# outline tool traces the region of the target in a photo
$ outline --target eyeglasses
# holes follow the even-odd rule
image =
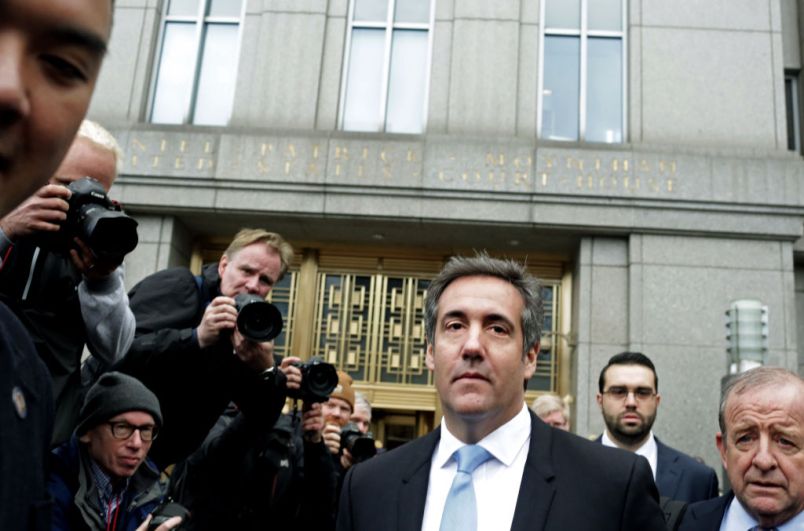
[[[625,387],[619,386],[614,386],[603,392],[605,394],[616,400],[626,400],[629,394],[633,393],[635,400],[640,401],[647,400],[653,397],[657,394],[653,389],[644,387],[639,387],[635,389],[631,390]]]
[[[134,426],[126,422],[108,422],[112,434],[115,439],[124,440],[131,437],[135,430],[139,431],[141,439],[146,442],[151,442],[158,436],[158,430],[155,426],[151,425]]]

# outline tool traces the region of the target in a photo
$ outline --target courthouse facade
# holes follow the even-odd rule
[[[350,372],[378,409],[374,432],[390,446],[430,429],[439,415],[432,380],[425,367],[421,301],[429,280],[449,255],[477,250],[524,259],[545,282],[548,311],[540,368],[527,396],[549,389],[573,396],[574,430],[586,436],[604,428],[595,400],[598,372],[610,356],[622,350],[640,350],[656,361],[663,397],[655,431],[666,441],[717,466],[714,438],[720,382],[727,370],[725,312],[735,299],[757,299],[768,307],[768,362],[801,370],[804,364],[804,267],[798,265],[804,213],[804,167],[801,157],[798,75],[801,67],[800,1],[788,0],[117,0],[112,44],[89,115],[114,131],[125,151],[124,168],[112,193],[140,223],[140,247],[126,259],[129,285],[160,268],[214,261],[239,227],[257,226],[283,233],[298,251],[292,272],[272,296],[288,319],[277,350],[306,357],[319,355]]]

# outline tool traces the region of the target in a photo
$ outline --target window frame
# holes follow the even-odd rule
[[[580,25],[579,29],[561,28],[547,28],[546,21],[546,5],[548,1],[561,1],[559,0],[541,0],[540,5],[540,16],[539,51],[538,56],[539,66],[537,108],[537,139],[560,142],[574,142],[604,144],[622,144],[627,143],[629,137],[628,120],[628,23],[628,0],[620,0],[622,8],[621,29],[617,31],[609,30],[588,30],[588,0],[580,0]],[[543,137],[544,76],[545,57],[544,59],[545,41],[548,36],[578,37],[579,41],[580,54],[579,61],[578,138],[574,140],[564,140]],[[617,142],[586,141],[587,110],[588,48],[589,37],[605,39],[619,39],[622,44],[621,49],[622,119],[622,140]]]
[[[146,110],[146,122],[164,125],[197,125],[193,121],[196,113],[196,107],[204,48],[206,41],[207,28],[210,24],[231,25],[236,25],[238,30],[234,68],[235,76],[237,75],[242,48],[243,34],[243,28],[248,0],[241,0],[240,13],[238,17],[210,16],[206,14],[210,5],[213,0],[198,0],[198,8],[195,15],[168,15],[171,0],[165,0],[161,3],[162,11],[157,46],[149,73],[151,77],[150,81],[149,94]],[[182,122],[153,122],[153,115],[157,94],[157,89],[164,50],[164,42],[167,29],[169,23],[191,23],[196,25],[194,41],[193,68],[193,77],[190,87],[190,96],[182,113]],[[214,127],[227,126],[231,118],[231,112],[226,124],[214,125],[198,125]],[[232,105],[234,105],[234,93]]]
[[[387,133],[388,113],[388,98],[390,90],[391,56],[393,49],[393,38],[394,30],[402,30],[427,31],[427,57],[425,63],[425,81],[423,103],[421,111],[422,129],[420,133],[391,133],[395,134],[424,134],[427,129],[433,48],[433,39],[435,20],[436,0],[429,0],[430,6],[429,19],[427,23],[416,23],[404,22],[398,23],[394,21],[396,0],[387,0],[387,13],[385,22],[370,22],[360,21],[356,23],[354,19],[355,0],[349,0],[347,16],[347,24],[341,73],[341,81],[338,108],[337,130],[367,133]],[[383,29],[385,33],[383,56],[383,66],[380,99],[380,107],[377,111],[380,118],[381,127],[375,131],[350,130],[344,129],[345,116],[353,33],[354,29]]]
[[[800,84],[799,80],[800,76],[800,71],[792,70],[785,70],[784,74],[785,96],[785,107],[786,115],[785,126],[788,131],[792,125],[793,135],[793,147],[791,147],[791,140],[788,136],[786,148],[789,152],[801,153],[802,145],[801,117]],[[788,108],[788,97],[791,104],[792,108]],[[790,123],[792,118],[792,124]]]

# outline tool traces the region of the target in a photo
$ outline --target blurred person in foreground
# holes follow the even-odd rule
[[[432,372],[444,415],[440,427],[429,434],[351,468],[343,482],[337,524],[339,531],[386,530],[461,530],[538,529],[544,531],[589,530],[604,531],[664,531],[665,524],[647,462],[634,454],[606,448],[561,430],[551,429],[525,406],[524,383],[534,374],[543,320],[542,288],[521,264],[480,254],[474,257],[453,257],[429,285],[425,302],[426,364]]]
[[[121,151],[114,137],[96,122],[84,120],[66,156],[49,183],[0,220],[0,256],[5,257],[0,267],[0,297],[13,309],[33,338],[39,356],[45,363],[51,375],[56,413],[52,444],[57,445],[67,440],[75,427],[83,393],[81,363],[85,344],[92,355],[86,362],[105,369],[123,357],[134,337],[135,321],[129,306],[124,283],[123,254],[111,256],[97,255],[81,238],[75,237],[72,248],[58,248],[64,238],[57,231],[64,231],[71,193],[67,186],[84,177],[93,178],[108,193],[116,177],[121,161]]]
[[[48,181],[65,155],[86,112],[95,86],[111,32],[113,4],[111,0],[3,0],[0,4],[0,217],[6,215]],[[47,493],[45,464],[48,457],[53,415],[52,391],[47,369],[38,357],[27,332],[9,309],[0,301],[0,396],[4,397],[0,411],[0,529],[10,531],[50,529],[50,504]]]
[[[737,531],[754,530],[801,531],[804,527],[804,378],[783,368],[759,367],[740,374],[732,379],[724,388],[720,402],[719,421],[720,432],[716,436],[716,443],[732,489],[721,497],[689,505],[680,526],[680,531]]]

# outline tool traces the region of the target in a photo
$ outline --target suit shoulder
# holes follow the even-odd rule
[[[612,468],[621,470],[624,465],[632,465],[637,458],[636,454],[617,448],[611,448],[571,433],[555,430],[555,444],[557,448],[561,448],[568,458],[583,464],[593,464],[597,468],[607,469]]]
[[[661,454],[664,453],[668,456],[677,460],[678,464],[694,473],[705,475],[716,475],[716,474],[713,468],[705,464],[700,462],[692,457],[661,442],[657,438],[657,446],[660,461],[662,457]]]
[[[432,433],[423,437],[417,438],[389,451],[380,454],[353,467],[355,479],[370,477],[378,477],[401,476],[412,472],[422,464],[427,463],[431,460],[434,447],[438,438]]]

